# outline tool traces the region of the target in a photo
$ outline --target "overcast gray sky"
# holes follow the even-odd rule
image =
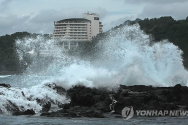
[[[80,18],[82,17],[82,13],[84,13],[88,11],[94,13],[98,13],[100,16],[100,20],[104,26],[103,28],[105,32],[115,26],[120,24],[127,20],[133,20],[137,18],[142,18],[140,19],[167,16],[171,16],[175,19],[185,19],[188,15],[188,0],[0,0],[0,35],[11,34],[16,32],[20,32],[25,31],[32,33],[48,33],[52,34],[54,27],[53,22],[67,18],[71,18],[75,17]]]

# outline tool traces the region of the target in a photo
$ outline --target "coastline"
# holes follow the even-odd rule
[[[117,89],[97,88],[91,88],[79,85],[73,87],[67,90],[53,83],[54,84],[47,84],[46,87],[48,87],[60,95],[65,96],[71,101],[65,104],[61,103],[58,104],[59,110],[53,112],[50,110],[51,106],[55,103],[53,100],[48,100],[44,103],[45,100],[36,98],[37,99],[31,101],[37,101],[35,102],[42,106],[42,108],[40,116],[45,117],[55,117],[76,118],[82,117],[95,118],[122,118],[122,110],[126,107],[133,107],[135,115],[137,110],[155,110],[162,111],[167,110],[165,111],[176,110],[188,110],[188,87],[178,84],[172,87],[157,87],[141,85],[136,85],[130,86],[120,85]],[[32,109],[22,110],[13,102],[10,99],[6,106],[8,111],[12,112],[12,115],[16,116],[23,115],[36,115],[35,111]],[[0,89],[2,88],[10,90],[11,86],[7,84],[0,84]],[[20,91],[25,98],[25,94],[20,90]],[[29,102],[32,98],[27,98]],[[12,108],[7,108],[10,107]]]
[[[67,95],[70,97],[71,101],[69,104],[64,104],[62,108],[64,108],[63,109],[56,112],[45,112],[41,114],[41,116],[54,117],[83,117],[104,118],[113,117],[118,118],[122,118],[122,110],[124,107],[128,107],[130,106],[134,108],[134,110],[162,110],[160,111],[168,110],[166,111],[175,110],[187,110],[188,108],[188,87],[186,86],[182,86],[178,84],[173,87],[156,87],[141,85],[128,86],[122,85],[121,84],[118,90],[108,90],[104,88],[98,88],[100,89],[93,88],[89,88],[82,86],[76,86],[68,90],[67,91]],[[114,107],[112,110],[109,106],[113,103],[113,99],[117,101],[114,105]]]

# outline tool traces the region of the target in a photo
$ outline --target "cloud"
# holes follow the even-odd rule
[[[33,33],[42,33],[40,32],[49,33],[53,33],[53,27],[54,29],[53,22],[56,21],[61,20],[66,18],[70,18],[70,14],[71,15],[74,17],[78,17],[78,12],[80,15],[79,11],[71,11],[71,9],[61,10],[59,11],[51,9],[52,10],[43,10],[38,12],[40,13],[36,14],[32,13],[28,15],[20,16],[13,14],[7,14],[2,16],[1,14],[0,19],[1,17],[0,24],[0,35],[9,34],[11,34],[15,32],[21,32],[25,31]],[[80,16],[82,16],[81,14]]]
[[[163,0],[165,1],[159,0],[114,0],[106,1],[108,0],[100,1],[94,1],[90,2],[86,0],[77,1],[73,0],[67,1],[62,1],[56,0],[56,2],[49,0],[39,0],[41,1],[33,0],[1,0],[0,5],[0,35],[8,34],[16,32],[20,32],[25,31],[33,33],[39,33],[43,31],[46,33],[53,33],[54,27],[53,22],[61,20],[68,18],[82,18],[82,14],[88,11],[92,13],[98,13],[100,16],[100,20],[104,26],[102,31],[106,31],[113,27],[114,27],[128,20],[134,20],[137,18],[151,18],[163,16],[171,16],[176,19],[184,19],[188,16],[186,12],[188,12],[188,0]],[[46,3],[42,6],[40,5]]]
[[[142,19],[145,18],[152,18],[164,16],[171,16],[175,19],[179,20],[180,19],[185,19],[188,15],[187,16],[188,6],[188,0],[122,0],[125,2],[126,6],[127,4],[131,6],[141,6],[142,8],[138,14],[137,12],[137,17]]]
[[[27,21],[29,20],[30,16],[24,16],[18,17],[17,15],[13,15],[11,14],[9,15],[8,15],[4,17],[5,16],[0,16],[1,20],[0,21],[0,30],[1,28],[0,33],[1,35],[8,34],[9,34],[22,30],[20,29],[24,29],[22,31],[26,30]]]
[[[67,8],[69,9],[56,10],[53,9],[40,11],[37,15],[33,16],[29,23],[33,26],[32,29],[33,32],[44,31],[47,33],[53,33],[54,26],[53,23],[55,21],[57,21],[69,18],[82,18],[82,13],[86,12],[88,12],[82,9],[76,8]],[[98,8],[96,12],[100,14],[100,17],[105,17],[105,10],[101,9],[103,8]],[[91,12],[95,12],[92,10],[96,10],[93,8],[92,7]]]
[[[2,12],[6,12],[8,9],[9,4],[14,0],[3,0],[0,4],[0,11]]]
[[[52,9],[48,10],[43,10],[41,11],[31,19],[31,22],[40,23],[51,22],[61,20],[63,19],[76,17],[77,18],[82,16],[80,10],[75,9],[71,8],[67,9],[57,11],[59,10],[56,10]]]
[[[124,16],[126,17],[119,18],[115,18],[116,20],[111,21],[111,22],[103,24],[106,26],[102,28],[104,28],[103,31],[107,31],[116,26],[120,26],[119,25],[124,23],[125,21],[130,20],[135,20],[135,17],[133,16]],[[108,19],[113,18],[115,17],[108,17],[110,18]]]
[[[169,4],[160,5],[158,4],[149,4],[145,6],[140,14],[138,14],[138,17],[143,18],[151,18],[156,17],[167,16],[171,16],[176,19],[184,19],[188,16],[187,11],[188,13],[188,2],[184,2],[186,3],[173,3],[169,5]]]
[[[137,4],[148,4],[146,3],[153,4],[166,4],[179,3],[183,3],[188,1],[186,0],[123,0],[126,2],[124,3]]]
[[[0,21],[0,35],[9,34],[11,34],[15,32],[21,32],[26,31],[32,33],[42,33],[40,32],[52,34],[54,29],[54,25],[53,22],[56,21],[62,20],[68,18],[82,18],[82,13],[86,12],[88,12],[83,9],[75,8],[70,8],[66,9],[63,9],[59,10],[51,9],[39,11],[36,15],[36,13],[32,13],[28,15],[20,16],[13,14],[8,14],[5,16],[0,16],[1,20]],[[106,15],[106,10],[99,7],[97,8],[92,8],[91,7],[90,12],[95,12],[99,14],[102,20]],[[98,11],[93,11],[96,10]]]
[[[99,7],[94,7],[90,9],[91,13],[95,13],[99,14],[100,18],[100,22],[102,18],[103,20],[107,15],[108,11],[106,9]]]
[[[116,10],[115,4],[117,3],[120,4],[117,2],[112,2],[112,3],[106,0],[104,1],[95,1],[89,2],[86,0],[82,0],[81,3],[77,1],[75,2],[74,0],[68,1],[62,1],[56,0],[56,2],[49,0],[45,4],[44,6],[40,6],[38,5],[44,3],[45,0],[38,1],[36,0],[2,0],[1,4],[0,2],[1,7],[0,8],[5,12],[1,11],[0,14],[0,19],[1,17],[0,24],[0,35],[8,34],[16,32],[20,32],[25,31],[33,33],[38,33],[44,31],[44,33],[53,33],[54,26],[53,22],[55,21],[62,20],[68,18],[82,18],[82,14],[88,11],[91,13],[98,13],[100,16],[100,20],[103,24],[106,30],[111,28],[111,25],[108,24],[112,22],[112,21],[120,19],[124,13],[122,9],[120,13],[120,11]],[[110,8],[111,12],[111,14],[106,10]],[[83,5],[88,3],[88,6]],[[103,3],[107,3],[104,6]],[[26,3],[25,1],[27,1],[27,5]],[[34,7],[32,6],[37,5]]]

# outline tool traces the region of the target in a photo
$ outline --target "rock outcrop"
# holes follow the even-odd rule
[[[111,110],[109,106],[113,103],[112,97],[117,102],[113,104],[114,108],[113,114],[117,114],[121,115],[122,109],[125,107],[129,106],[133,106],[135,110],[172,110],[187,109],[188,103],[188,87],[178,84],[173,87],[155,87],[142,85],[138,85],[130,86],[120,85],[119,89],[116,91],[109,90],[105,88],[90,88],[82,86],[75,86],[67,91],[67,95],[69,96],[71,100],[70,104],[64,104],[63,108],[64,109],[57,112],[50,113],[46,114],[42,114],[42,116],[49,116],[54,117],[52,116],[73,117],[94,117],[98,118],[98,117],[102,118],[106,116],[105,114],[111,112],[113,111]]]
[[[116,115],[121,116],[122,109],[125,107],[132,106],[136,110],[188,110],[188,86],[182,86],[178,84],[173,87],[155,87],[142,85],[138,85],[130,86],[120,85],[117,90],[112,90],[105,88],[91,88],[83,86],[78,85],[73,87],[68,90],[66,90],[63,88],[54,84],[46,85],[56,91],[57,93],[63,96],[65,95],[70,99],[70,103],[64,104],[60,102],[53,102],[53,100],[48,100],[36,99],[36,102],[42,106],[41,116],[56,117],[88,117],[103,118],[109,116],[108,114],[112,114]],[[20,111],[20,107],[19,107],[8,99],[7,105],[5,108],[9,111],[13,112],[13,115],[32,115],[36,113],[31,109],[24,111]],[[55,112],[49,112],[51,107],[55,103],[59,103],[60,110]],[[3,84],[2,87],[9,87],[7,86]],[[25,95],[23,92],[23,96]]]

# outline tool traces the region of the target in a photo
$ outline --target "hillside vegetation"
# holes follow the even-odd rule
[[[42,35],[40,34],[33,34],[26,32],[16,32],[16,33],[9,35],[0,36],[0,74],[13,74],[20,73],[26,68],[25,64],[19,61],[19,57],[16,51],[16,40],[21,39],[23,39],[27,37],[32,38],[36,38],[37,35]],[[48,34],[44,34],[44,37],[48,37],[49,35]]]
[[[142,31],[143,30],[148,34],[152,34],[154,38],[154,41],[159,41],[164,39],[168,39],[171,42],[176,45],[183,51],[183,55],[184,65],[187,69],[188,67],[188,18],[187,16],[186,20],[175,20],[171,17],[160,17],[162,18],[146,19],[139,21]]]

